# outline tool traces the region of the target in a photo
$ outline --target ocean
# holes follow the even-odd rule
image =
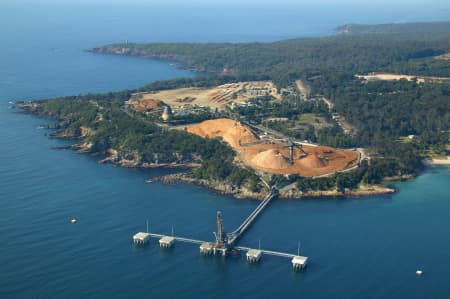
[[[220,195],[198,186],[149,184],[144,179],[163,174],[163,170],[138,170],[98,164],[98,158],[50,149],[68,141],[47,139],[48,130],[39,129],[47,120],[17,113],[7,102],[14,100],[29,100],[139,87],[151,81],[197,75],[167,62],[94,54],[83,50],[111,42],[180,41],[206,42],[211,41],[269,41],[300,36],[310,37],[332,34],[337,26],[351,22],[372,23],[449,20],[449,4],[433,6],[393,6],[376,15],[372,6],[318,5],[263,6],[139,5],[37,4],[32,1],[1,2],[0,10],[0,298],[132,298],[136,297],[175,298],[450,298],[450,206],[450,167],[432,167],[418,178],[394,184],[398,191],[395,195],[357,198],[275,200],[239,242],[242,246],[257,247],[260,240],[262,248],[296,253],[300,241],[302,254],[310,257],[308,269],[294,274],[289,259],[264,256],[258,265],[248,265],[243,257],[202,257],[196,245],[177,243],[172,250],[161,250],[155,239],[145,248],[132,246],[132,234],[144,230],[148,219],[151,231],[170,234],[172,226],[176,235],[212,241],[216,211],[223,211],[225,230],[232,231],[259,203]],[[414,273],[418,268],[425,272],[420,278]],[[78,224],[69,223],[72,218],[78,218]]]

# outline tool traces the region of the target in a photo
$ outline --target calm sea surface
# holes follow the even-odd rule
[[[310,257],[309,269],[301,273],[293,273],[288,259],[264,256],[260,265],[247,265],[243,257],[200,257],[197,246],[178,244],[171,251],[162,251],[155,242],[143,249],[132,247],[131,238],[136,231],[145,229],[145,220],[149,219],[151,231],[169,233],[173,225],[176,234],[207,240],[213,237],[216,210],[223,211],[226,229],[232,230],[257,206],[257,202],[216,195],[202,188],[186,185],[168,186],[144,183],[144,179],[162,174],[161,170],[144,171],[97,164],[97,159],[67,151],[56,151],[49,148],[65,143],[57,140],[49,140],[38,126],[48,121],[16,113],[7,106],[10,100],[31,99],[133,88],[155,80],[195,75],[175,68],[168,63],[122,57],[94,55],[82,50],[102,44],[123,41],[267,41],[296,36],[314,36],[332,33],[336,26],[349,22],[384,22],[449,20],[449,7],[429,7],[385,8],[383,15],[373,16],[374,7],[266,7],[206,7],[196,6],[174,7],[152,6],[138,7],[63,5],[8,4],[2,1],[0,10],[0,298],[102,297],[275,298],[450,298],[450,171],[448,167],[431,169],[416,179],[396,184],[399,192],[393,196],[364,198],[275,201],[241,240],[242,245],[257,246],[259,239],[263,248],[295,252],[300,239],[302,254]],[[419,267],[426,273],[420,278],[414,274]],[[73,216],[80,221],[75,225],[68,223]]]

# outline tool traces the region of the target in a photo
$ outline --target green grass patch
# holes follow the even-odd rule
[[[298,120],[300,123],[305,124],[317,125],[319,124],[324,125],[329,124],[326,119],[325,117],[312,113],[306,113],[299,115]]]

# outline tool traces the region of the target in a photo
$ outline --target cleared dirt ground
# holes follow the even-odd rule
[[[152,99],[148,99],[146,100],[142,100],[138,102],[133,105],[133,109],[137,110],[138,111],[144,111],[155,110],[165,106],[167,105],[163,102],[164,101]]]
[[[308,98],[310,95],[310,87],[305,84],[300,80],[296,80],[296,85],[301,94]]]
[[[139,94],[139,101],[152,100],[159,100],[172,107],[181,107],[187,105],[207,106],[220,109],[233,102],[238,103],[246,103],[249,99],[261,96],[270,95],[277,99],[281,99],[281,95],[277,91],[275,85],[270,81],[254,81],[250,82],[244,82],[224,84],[213,88],[182,88]]]
[[[311,177],[325,175],[348,169],[358,164],[358,153],[355,151],[342,150],[324,146],[310,146],[304,145],[301,150],[298,146],[294,148],[294,162],[292,165],[289,160],[289,150],[286,142],[271,142],[260,140],[258,136],[248,127],[236,121],[228,119],[217,119],[215,120],[209,120],[193,126],[187,127],[188,132],[204,137],[221,137],[233,147],[238,153],[238,158],[245,164],[257,170],[269,173],[278,174],[297,174]]]
[[[356,77],[361,78],[368,81],[381,80],[396,80],[405,79],[409,81],[413,80],[415,77],[417,81],[419,83],[429,82],[450,81],[450,78],[442,77],[420,76],[406,75],[402,74],[382,73],[373,73],[375,74],[363,75],[356,75]]]
[[[436,58],[446,60],[450,60],[450,53],[448,53],[441,55],[436,57]]]

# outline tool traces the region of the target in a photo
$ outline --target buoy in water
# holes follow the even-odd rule
[[[71,219],[71,223],[73,224],[77,223],[77,219],[73,218],[75,219]]]
[[[421,270],[417,270],[416,273],[416,275],[420,275],[419,276],[423,274],[423,271]]]

